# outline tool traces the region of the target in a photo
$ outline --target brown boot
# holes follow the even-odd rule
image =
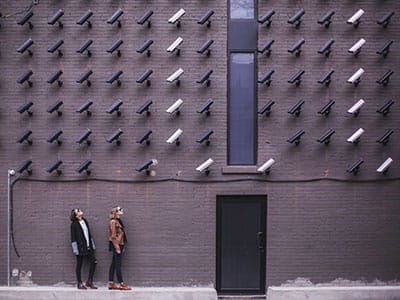
[[[86,290],[87,288],[82,284],[84,283],[80,282],[77,284],[77,288],[82,290]]]
[[[113,282],[109,282],[108,285],[108,289],[111,290],[119,290],[119,287]]]
[[[94,289],[98,289],[93,283],[92,279],[88,279],[85,285],[87,288]]]
[[[131,290],[131,288],[130,288],[123,282],[121,283],[120,284],[119,289],[122,290]]]

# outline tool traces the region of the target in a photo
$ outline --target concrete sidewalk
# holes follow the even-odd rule
[[[37,300],[53,299],[62,300],[104,300],[110,300],[114,299],[119,300],[125,299],[134,300],[217,300],[218,298],[215,289],[211,288],[196,288],[190,287],[186,288],[133,288],[132,291],[119,291],[109,290],[105,287],[101,287],[97,290],[79,290],[73,287],[34,286],[36,287],[0,287],[0,300],[14,300],[18,299]]]

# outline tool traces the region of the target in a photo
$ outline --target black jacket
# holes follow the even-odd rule
[[[75,255],[87,255],[88,253],[88,249],[86,241],[81,225],[80,225],[78,220],[71,222],[71,238],[72,248]],[[84,221],[88,229],[89,235],[89,247],[94,250],[95,248],[94,242],[92,237],[91,234],[88,222],[83,218]]]

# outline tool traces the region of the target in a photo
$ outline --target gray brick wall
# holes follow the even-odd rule
[[[2,232],[0,242],[6,244],[6,169],[17,167],[25,159],[32,159],[33,175],[29,178],[56,182],[20,181],[14,185],[14,235],[21,258],[13,257],[13,267],[33,271],[33,280],[40,284],[53,284],[61,281],[74,282],[74,258],[70,250],[68,213],[72,208],[79,207],[86,213],[98,246],[97,255],[99,262],[95,280],[106,282],[110,256],[107,250],[107,217],[110,206],[118,204],[126,208],[125,220],[130,238],[124,266],[125,280],[130,284],[148,286],[209,285],[215,283],[215,195],[232,194],[268,194],[267,285],[278,284],[300,276],[309,277],[315,282],[324,282],[339,278],[393,281],[399,274],[399,220],[397,216],[399,191],[398,136],[399,53],[397,44],[399,24],[396,0],[329,3],[318,1],[258,1],[258,15],[275,8],[271,27],[259,26],[259,45],[269,38],[275,39],[270,57],[258,55],[258,72],[260,76],[269,68],[275,69],[271,86],[258,85],[258,102],[260,107],[269,99],[276,101],[269,118],[258,117],[258,165],[273,156],[277,162],[268,178],[274,180],[300,180],[325,177],[346,180],[342,182],[326,181],[282,183],[272,182],[208,183],[204,180],[261,179],[260,175],[223,175],[220,169],[226,165],[227,63],[226,53],[227,1],[60,1],[41,1],[34,8],[33,29],[17,25],[15,20],[23,14],[4,17],[22,10],[30,1],[0,3],[1,25],[0,63],[3,71],[0,77],[0,176]],[[134,168],[151,157],[159,160],[155,178],[137,173]],[[85,158],[93,160],[91,177],[111,181],[77,181],[87,177],[74,171]],[[195,167],[210,156],[216,161],[208,178],[196,172]],[[344,22],[360,7],[366,11],[359,28],[355,29]],[[16,84],[17,77],[29,68],[33,70],[33,88]],[[47,19],[60,8],[64,10],[63,29],[47,24]],[[94,40],[91,57],[75,53],[76,49],[87,37]],[[345,79],[361,66],[366,70],[358,87],[347,84]],[[286,21],[301,7],[306,10],[301,27],[296,29]],[[185,71],[179,88],[166,82],[166,77],[180,67]],[[74,82],[88,67],[94,70],[91,88]],[[357,118],[347,115],[346,110],[361,97],[367,102]],[[337,11],[328,30],[316,22],[329,8]],[[300,97],[307,101],[299,118],[288,115],[287,111]],[[32,130],[33,146],[15,144],[16,137],[28,128]],[[164,111],[179,97],[184,101],[181,116],[171,116]],[[64,39],[63,58],[47,52],[47,48],[58,38]],[[17,53],[15,49],[30,37],[34,40],[33,56]],[[389,155],[396,161],[385,177],[374,171]],[[151,28],[137,25],[136,21],[148,8],[154,11]],[[59,98],[64,102],[62,117],[48,114],[45,109]],[[182,6],[186,12],[180,29],[166,21]],[[107,53],[106,49],[118,38],[124,39],[121,58]],[[195,52],[207,38],[215,39],[210,58]],[[44,169],[57,159],[63,160],[61,177],[47,174]],[[360,127],[366,130],[358,146],[349,145],[344,140]],[[121,147],[106,143],[105,138],[120,127],[123,131]],[[180,56],[167,53],[166,49],[179,35],[184,39]],[[28,99],[34,102],[32,118],[18,114],[15,110]],[[348,54],[347,49],[362,36],[367,41],[358,57]],[[63,86],[59,88],[45,81],[58,68],[63,70]],[[92,29],[74,23],[88,9],[93,10]],[[154,39],[151,57],[136,53],[136,49],[148,38]],[[105,22],[119,7],[124,10],[120,29]],[[91,117],[78,114],[74,110],[88,99],[94,100]],[[56,128],[63,128],[62,146],[47,143],[46,139]],[[299,146],[290,145],[285,140],[300,128],[307,131]],[[214,69],[210,88],[195,82],[208,67]],[[289,77],[300,68],[307,70],[299,87],[287,84]],[[178,127],[184,130],[180,147],[164,142]],[[209,8],[215,11],[211,27],[200,26],[196,22]],[[90,147],[76,144],[75,140],[87,127],[92,130]],[[197,114],[196,109],[210,97],[214,100],[210,117]],[[357,177],[346,173],[346,168],[361,156],[365,160]],[[117,99],[123,100],[122,116],[110,115],[104,111]],[[390,143],[383,147],[374,141],[389,128],[396,130]],[[314,141],[329,128],[336,130],[329,147]],[[107,84],[105,80],[117,69],[123,70],[121,87]],[[330,58],[317,54],[317,50],[330,38],[335,39]],[[135,81],[148,68],[152,68],[151,87],[138,85]],[[328,88],[316,82],[329,67],[336,69]],[[387,87],[379,86],[374,82],[391,67],[395,72]],[[214,130],[210,146],[200,145],[194,141],[209,128]],[[375,53],[388,38],[395,41],[388,56],[383,58]],[[302,36],[306,41],[298,58],[286,51]],[[384,117],[375,112],[388,98],[395,101],[390,114]],[[375,22],[389,10],[397,11],[385,30]],[[152,99],[151,116],[138,115],[134,111],[148,99]],[[153,130],[150,147],[134,142],[147,129]],[[328,118],[317,112],[330,98],[336,101]],[[159,179],[179,179],[198,182],[121,182]],[[3,271],[7,255],[3,250],[0,259]],[[0,281],[5,283],[6,273],[1,272]]]

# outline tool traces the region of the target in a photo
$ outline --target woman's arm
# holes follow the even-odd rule
[[[74,223],[75,222],[72,222],[70,227],[71,231],[71,242],[72,250],[75,255],[79,255],[79,253],[77,241],[77,236],[76,229]]]
[[[111,220],[109,224],[110,236],[111,241],[117,253],[120,253],[120,249],[119,244],[117,232],[117,223],[115,220]]]

